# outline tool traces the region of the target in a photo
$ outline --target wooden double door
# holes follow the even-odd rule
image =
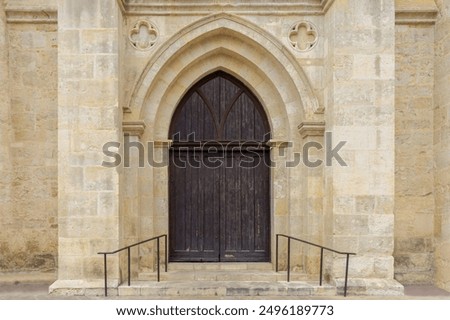
[[[225,72],[216,72],[206,77],[193,86],[181,101],[173,117],[169,137],[174,141],[170,151],[169,224],[169,255],[170,261],[213,262],[270,261],[270,151],[267,145],[270,134],[268,122],[261,104],[245,85]]]

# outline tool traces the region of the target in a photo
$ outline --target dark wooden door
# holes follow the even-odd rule
[[[270,138],[268,122],[262,107],[254,95],[239,81],[224,72],[217,72],[205,78],[192,87],[180,103],[173,117],[170,132],[173,143],[170,153],[169,221],[170,227],[170,261],[270,261],[270,188],[269,150],[266,143]]]

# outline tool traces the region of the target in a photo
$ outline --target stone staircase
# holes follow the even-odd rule
[[[326,284],[319,286],[318,281],[309,279],[304,272],[291,272],[291,282],[286,282],[286,272],[275,272],[271,263],[170,263],[167,273],[161,271],[161,282],[156,282],[156,273],[141,273],[137,281],[132,281],[130,287],[125,283],[118,287],[118,296],[148,296],[166,298],[200,297],[204,298],[211,297],[230,297],[269,296],[273,297],[302,296],[336,296],[336,288]]]

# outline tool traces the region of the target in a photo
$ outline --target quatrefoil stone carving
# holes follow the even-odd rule
[[[311,22],[305,21],[300,21],[292,26],[289,32],[288,39],[292,47],[297,50],[303,52],[307,51],[312,50],[318,41],[318,34],[317,29]]]
[[[132,46],[137,49],[143,51],[151,49],[157,41],[159,33],[157,29],[151,22],[144,20],[139,20],[134,26],[131,30],[129,34],[129,39]]]

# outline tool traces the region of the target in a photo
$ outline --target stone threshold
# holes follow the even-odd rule
[[[162,298],[173,297],[171,298],[196,297],[238,297],[275,296],[279,297],[288,296],[332,296],[336,295],[336,287],[328,285],[319,286],[317,283],[304,281],[286,282],[256,281],[177,281],[163,282],[133,281],[130,286],[126,285],[120,285],[114,293],[120,296],[157,296]]]
[[[272,282],[287,281],[287,276],[286,271],[278,272],[270,270],[250,270],[216,269],[218,270],[213,269],[191,270],[190,271],[184,270],[170,270],[167,272],[161,272],[160,276],[160,280],[165,282],[169,281],[263,281]],[[157,281],[157,275],[153,272],[151,273],[140,273],[137,280],[146,281]],[[308,280],[308,276],[304,273],[291,272],[290,281],[304,281]]]

